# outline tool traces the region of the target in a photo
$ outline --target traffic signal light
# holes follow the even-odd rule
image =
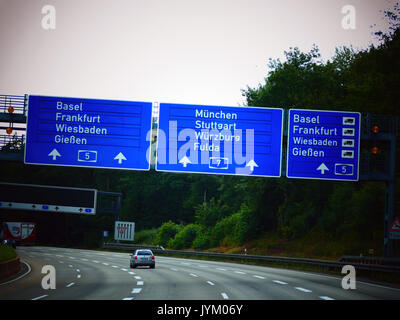
[[[371,149],[371,153],[375,155],[377,155],[380,151],[377,145],[376,144],[376,140],[375,143],[373,147]],[[373,125],[371,129],[371,130],[374,134],[378,134],[380,130],[379,126],[377,125]]]
[[[374,154],[378,154],[379,152],[379,148],[376,146],[375,146],[371,148],[371,153]]]

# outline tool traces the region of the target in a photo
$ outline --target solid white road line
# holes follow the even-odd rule
[[[2,285],[8,284],[15,281],[20,279],[30,273],[32,269],[31,268],[29,264],[24,261],[20,260],[22,264],[23,263],[27,266],[28,270],[23,274],[16,278],[6,282],[0,283],[0,287]]]

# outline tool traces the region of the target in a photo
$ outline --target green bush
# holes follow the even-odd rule
[[[251,238],[254,236],[256,227],[254,221],[253,212],[247,205],[243,204],[242,205],[239,211],[217,222],[213,229],[211,230],[210,239],[210,246],[227,245],[238,245],[242,244],[246,240]]]
[[[184,227],[180,232],[176,234],[176,236],[168,242],[168,246],[175,249],[182,249],[191,247],[193,242],[197,236],[200,232],[200,226],[195,224],[189,224]]]
[[[181,227],[173,222],[172,221],[168,221],[161,226],[157,234],[156,240],[156,244],[159,245],[163,246],[167,246],[169,240],[174,238],[176,234],[180,231]]]
[[[210,234],[203,231],[200,231],[197,235],[197,236],[194,240],[192,245],[194,249],[206,249],[210,247]]]
[[[134,242],[140,244],[146,244],[150,245],[157,244],[156,241],[159,230],[158,228],[154,228],[152,229],[142,230],[135,233],[135,238]]]

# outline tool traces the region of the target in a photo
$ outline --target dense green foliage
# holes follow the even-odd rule
[[[332,241],[344,239],[348,245],[346,253],[356,253],[365,248],[359,243],[383,243],[382,232],[385,197],[383,184],[375,182],[349,182],[315,181],[282,178],[272,179],[245,177],[180,174],[72,168],[33,167],[16,163],[3,166],[0,170],[4,181],[94,188],[104,191],[123,192],[122,220],[136,222],[137,242],[160,245],[178,249],[190,248],[203,249],[219,246],[237,246],[272,232],[284,239],[299,239],[317,231],[321,240]],[[285,61],[269,59],[269,71],[264,84],[243,90],[249,106],[343,110],[350,110],[400,116],[400,39],[399,20],[395,13],[399,11],[398,5],[393,12],[385,12],[391,28],[388,33],[376,32],[381,44],[358,52],[349,47],[337,48],[335,55],[327,62],[322,61],[317,45],[308,52],[301,52],[297,47],[285,52]],[[70,217],[69,223],[60,233],[66,235],[60,240],[75,245],[93,246],[100,243],[102,230],[113,230],[113,217],[105,215],[96,215],[96,217]],[[55,242],[55,238],[45,240]]]

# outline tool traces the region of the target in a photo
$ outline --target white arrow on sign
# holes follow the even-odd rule
[[[254,169],[254,167],[258,167],[258,166],[254,160],[253,159],[249,161],[246,165],[246,167],[250,167],[250,171],[253,171]]]
[[[325,171],[329,171],[329,169],[324,163],[320,163],[322,164],[317,168],[317,170],[321,171],[322,176],[325,172]]]
[[[61,157],[61,155],[58,151],[57,149],[53,149],[48,155],[48,156],[52,156],[53,160],[57,160],[57,157]]]
[[[178,162],[183,164],[183,167],[187,167],[187,164],[192,162],[190,160],[186,155]]]
[[[127,159],[122,153],[121,151],[114,159],[114,160],[118,160],[118,164],[122,164],[123,159],[124,160],[128,160]]]

